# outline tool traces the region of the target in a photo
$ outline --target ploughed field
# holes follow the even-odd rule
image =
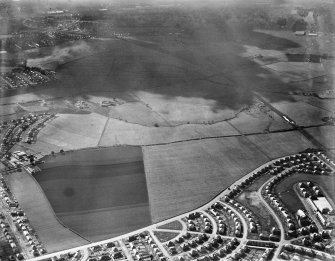
[[[123,147],[119,148],[97,149],[73,152],[69,152],[64,154],[56,154],[56,158],[50,157],[43,166],[43,170],[34,176],[43,190],[57,216],[63,224],[81,235],[91,241],[101,240],[137,229],[145,226],[151,224],[151,220],[150,213],[147,188],[143,165],[141,148],[137,147]],[[65,164],[65,166],[60,166],[60,163]],[[113,150],[118,152],[113,154]],[[112,158],[108,162],[108,157]],[[119,160],[114,159],[119,156]]]

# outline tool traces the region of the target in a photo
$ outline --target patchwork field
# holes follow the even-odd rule
[[[173,142],[194,139],[199,139],[209,137],[227,136],[238,135],[239,133],[230,125],[226,122],[221,122],[214,124],[186,124],[174,127],[147,127],[143,126],[110,119],[108,122],[104,133],[99,144],[101,146],[110,146],[122,144],[137,145],[146,145]]]
[[[308,148],[314,148],[315,146],[298,131],[291,131],[287,132],[253,135],[248,136],[248,139],[255,144],[257,144],[258,148],[264,153],[271,159],[300,152]]]
[[[58,116],[40,131],[35,144],[18,143],[13,149],[27,149],[47,156],[41,172],[35,175],[39,184],[24,179],[23,173],[11,175],[13,190],[47,247],[63,248],[86,242],[59,224],[53,213],[66,225],[92,241],[112,237],[185,212],[204,204],[238,179],[271,159],[299,152],[316,145],[285,122],[283,118],[260,101],[261,97],[301,126],[317,126],[325,124],[322,118],[333,114],[333,106],[329,100],[323,101],[315,97],[301,98],[321,90],[333,89],[333,57],[325,54],[333,53],[333,34],[320,32],[319,36],[311,38],[294,35],[293,23],[304,19],[292,13],[293,8],[285,4],[278,4],[279,12],[267,3],[257,3],[257,8],[249,3],[241,9],[230,5],[213,8],[206,4],[190,10],[181,4],[171,16],[170,8],[158,8],[159,14],[147,7],[132,9],[130,17],[127,8],[121,12],[127,15],[113,16],[113,32],[131,34],[128,38],[99,39],[71,42],[64,47],[50,48],[46,51],[27,56],[29,64],[55,66],[57,80],[36,87],[6,92],[0,99],[3,114],[9,119],[20,115],[17,111],[24,113],[48,110]],[[306,129],[323,144],[333,148],[332,126]],[[250,193],[244,198],[250,205],[259,203],[259,199]],[[323,27],[312,20],[306,30],[314,28],[324,32]],[[273,221],[265,218],[261,221],[268,226],[273,226]],[[109,107],[101,107],[103,101],[110,101]],[[285,18],[285,25],[278,25],[281,18]],[[134,145],[143,147],[124,147],[120,145]],[[264,207],[253,208],[262,213]]]
[[[57,216],[64,224],[77,232],[92,241],[100,240],[117,235],[151,224],[151,220],[146,182],[140,148],[132,147],[117,147],[112,148],[89,150],[84,150],[76,152],[68,152],[63,155],[59,154],[46,158],[46,163],[42,166],[43,170],[34,176],[43,190]]]
[[[231,137],[226,138],[195,141],[171,144],[162,146],[148,146],[143,148],[144,159],[150,204],[153,222],[159,221],[193,209],[207,202],[221,191],[227,187],[236,180],[270,159],[261,152],[246,137]]]
[[[49,202],[41,188],[34,178],[24,171],[5,176],[11,190],[17,199],[21,207],[26,213],[31,223],[49,253],[50,252],[59,251],[65,249],[78,246],[89,243],[89,242],[68,229],[59,222]]]
[[[104,128],[107,118],[98,114],[93,113],[89,114],[59,114],[56,119],[55,119],[42,129],[38,135],[38,140],[45,144],[49,144],[58,148],[62,148],[65,150],[75,149],[98,146],[97,145]],[[42,144],[41,148],[39,143],[29,146],[36,151],[43,149],[44,145]],[[49,151],[47,154],[51,153]]]

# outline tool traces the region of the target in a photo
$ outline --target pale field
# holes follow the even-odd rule
[[[271,159],[277,158],[282,156],[294,154],[302,151],[308,148],[314,148],[315,146],[308,140],[298,131],[290,131],[286,132],[274,133],[269,134],[265,134],[251,135],[247,137],[252,143],[256,144],[259,149],[263,152]]]
[[[98,114],[92,113],[90,114],[58,114],[57,118],[52,121],[45,126],[40,132],[37,137],[38,141],[44,143],[54,145],[62,148],[66,150],[97,146],[99,140],[104,128],[107,118]],[[31,146],[31,147],[36,150],[40,149],[43,150],[43,146],[40,147],[38,143]]]
[[[180,97],[177,90],[170,90],[176,92],[177,92],[176,97],[167,97],[164,95],[152,93],[151,91],[141,91],[135,92],[137,97],[144,103],[146,104],[172,125],[174,125],[188,122],[193,123],[206,123],[209,121],[219,121],[228,119],[234,117],[239,111],[239,109],[223,108],[221,109],[216,100],[205,97],[183,97],[182,91],[180,93]],[[203,83],[203,89],[213,87],[213,85],[209,83]],[[179,90],[183,90],[184,86],[179,86],[177,85],[173,87]],[[166,86],[166,90],[171,87]]]
[[[14,114],[18,112],[19,108],[17,105],[1,105],[0,108],[0,114],[1,116],[10,114]]]
[[[227,138],[222,138],[185,142],[159,146],[147,146],[143,147],[144,161],[152,217],[153,223],[196,208],[207,202],[221,191],[230,186],[233,182],[269,160],[258,148],[245,137],[231,137]]]
[[[288,116],[293,120],[300,126],[306,126],[324,124],[324,121],[322,121],[322,118],[328,116],[328,117],[334,115],[331,112],[318,107],[316,107],[307,103],[300,101],[296,102],[282,102],[278,103],[274,102],[272,104],[273,106],[284,114]]]
[[[187,124],[174,127],[148,127],[135,124],[126,123],[121,121],[110,119],[107,124],[105,131],[98,146],[109,146],[126,144],[129,145],[143,145],[173,142],[194,139],[199,139],[209,137],[226,136],[237,135],[239,134],[232,126],[225,122],[220,122],[212,125],[194,124]]]
[[[300,97],[295,96],[294,97],[297,101],[301,101],[316,107],[330,112],[335,113],[335,104],[334,99],[322,99],[312,96],[298,96]]]
[[[266,68],[268,68],[279,73],[281,78],[284,82],[299,81],[313,78],[325,75],[326,74],[322,64],[318,63],[300,62],[277,62],[279,63],[275,63],[267,65],[266,64]]]
[[[24,93],[20,94],[7,97],[0,97],[0,104],[13,104],[17,103],[33,101],[37,100],[41,98],[42,97],[38,95],[40,94],[32,93]]]
[[[39,237],[48,252],[58,251],[90,243],[63,226],[56,217],[44,193],[38,184],[29,174],[24,171],[5,176],[8,181],[9,187],[17,199],[21,207],[25,212],[31,224],[38,234]]]
[[[19,105],[21,109],[26,111],[27,113],[44,112],[49,110],[49,108],[44,106],[38,105],[27,105],[29,106],[23,105]]]
[[[306,131],[310,134],[327,149],[335,149],[335,126],[319,126],[321,127],[317,127],[307,128]]]
[[[160,114],[154,111],[148,106],[147,106],[141,102],[133,102],[115,106],[110,106],[109,117],[116,119],[121,119],[124,121],[143,125],[148,126],[154,126],[156,123],[160,126],[170,126],[169,122],[164,119]]]

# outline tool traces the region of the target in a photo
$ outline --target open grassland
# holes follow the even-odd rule
[[[59,114],[56,119],[49,123],[42,129],[38,135],[37,139],[43,143],[50,144],[57,147],[61,147],[65,150],[84,148],[97,146],[99,140],[104,128],[107,118],[95,113],[89,114]],[[35,150],[43,149],[43,144],[36,143],[30,146]]]
[[[171,124],[166,120],[158,113],[154,111],[147,105],[141,102],[137,101],[123,104],[118,106],[114,106],[110,108],[109,115],[111,118],[118,119],[122,119],[123,121],[132,123],[139,124],[146,126],[154,126],[155,124],[159,126],[168,126]]]
[[[181,222],[177,220],[173,221],[169,223],[167,223],[156,228],[163,229],[179,230],[182,230],[183,227]]]
[[[257,193],[255,192],[246,191],[241,194],[237,199],[240,203],[252,211],[252,212],[257,218],[262,228],[262,230],[257,232],[260,233],[264,233],[268,234],[272,227],[278,227],[278,225],[275,220],[274,218],[267,209],[267,208],[262,202]]]
[[[299,81],[313,78],[318,77],[325,75],[325,71],[321,63],[298,62],[277,62],[279,63],[275,63],[265,66],[270,69],[280,73],[280,74],[283,79],[283,81],[289,82],[294,81]]]
[[[179,235],[179,233],[170,232],[154,231],[154,235],[156,236],[159,241],[163,243],[171,240]]]
[[[118,147],[112,148],[85,150],[65,153],[47,157],[46,163],[42,166],[43,170],[34,176],[42,188],[52,207],[56,214],[63,223],[85,237],[91,240],[99,240],[114,236],[151,224],[148,196],[141,149],[132,147]]]
[[[335,149],[335,126],[319,126],[321,127],[317,127],[307,128],[306,131],[310,134],[327,149]]]
[[[314,148],[315,146],[308,140],[298,131],[290,131],[286,132],[266,134],[252,135],[248,136],[248,139],[255,144],[257,144],[258,148],[262,151],[271,159],[300,152],[308,148]]]
[[[233,182],[257,167],[262,164],[268,161],[268,157],[263,154],[245,137],[232,137],[225,138],[178,143],[160,146],[149,146],[143,148],[144,159],[148,188],[149,198],[153,222],[159,221],[193,209],[207,202],[222,190],[230,186]]]
[[[58,220],[47,198],[37,182],[29,174],[24,171],[13,173],[5,177],[11,190],[19,202],[20,206],[26,213],[29,220],[36,231],[42,243],[46,248],[48,252],[58,251],[78,246],[89,243],[88,241],[82,238],[62,225]]]
[[[127,123],[110,119],[107,124],[105,131],[101,139],[100,146],[110,146],[123,144],[136,145],[147,145],[161,143],[166,143],[194,139],[199,139],[209,137],[227,136],[238,135],[239,133],[230,125],[226,122],[221,122],[214,124],[186,124],[174,127],[147,127],[139,125]]]
[[[279,184],[275,189],[275,192],[291,213],[294,214],[300,209],[304,210],[305,208],[303,204],[294,190],[293,184],[290,183],[285,180],[284,182]]]

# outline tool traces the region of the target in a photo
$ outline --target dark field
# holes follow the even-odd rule
[[[42,190],[34,178],[24,171],[5,176],[11,190],[19,202],[20,206],[26,213],[31,223],[48,252],[58,251],[73,247],[77,247],[81,245],[89,243],[89,242],[74,233],[62,225],[58,220],[49,202],[45,196]]]
[[[104,165],[94,165],[94,158],[90,165],[84,166],[74,165],[62,166],[47,168],[35,175],[36,179],[40,184],[56,214],[65,225],[73,229],[83,236],[93,241],[113,236],[142,227],[151,223],[146,182],[143,163],[142,161],[138,161],[108,164],[104,160]],[[100,150],[94,150],[93,153],[89,151],[85,151],[85,153],[97,154],[101,154]],[[74,159],[76,153],[72,152],[70,158]],[[109,151],[102,149],[102,153],[106,153]],[[50,158],[51,164],[55,164]]]

